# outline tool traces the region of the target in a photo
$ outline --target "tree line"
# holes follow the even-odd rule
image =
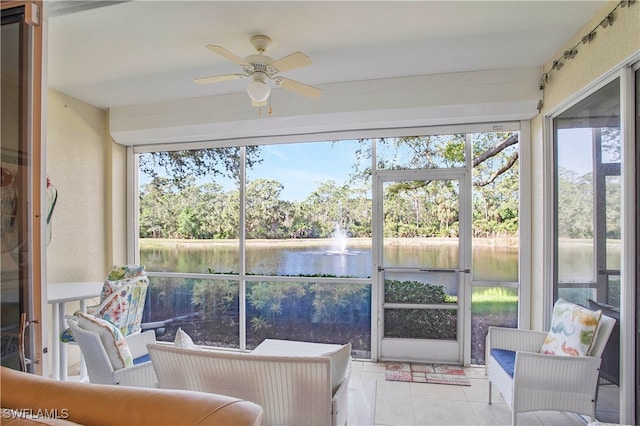
[[[229,190],[215,182],[215,177],[223,175],[238,180],[239,170],[239,148],[226,148],[186,151],[158,152],[141,157],[141,170],[153,179],[140,188],[140,238],[232,239],[239,237],[240,193],[239,189]],[[353,237],[371,237],[372,222],[371,173],[371,140],[359,140],[361,148],[355,152],[352,174],[349,183],[339,185],[333,181],[321,182],[302,202],[282,199],[283,183],[272,179],[257,179],[247,182],[245,204],[245,227],[247,238],[281,239],[292,238],[330,238],[338,225]],[[515,236],[518,232],[518,207],[519,191],[517,133],[474,133],[472,147],[472,199],[474,237]],[[386,237],[450,237],[458,235],[459,221],[458,200],[460,193],[455,181],[439,180],[391,183],[384,189],[384,232]],[[387,158],[377,160],[378,168],[420,168],[465,167],[465,134],[378,139],[376,143],[387,151]],[[260,147],[247,147],[247,169],[260,161]],[[211,176],[211,183],[197,184],[196,178]],[[402,152],[404,163],[399,165],[390,161],[400,156]],[[169,177],[159,176],[159,168],[165,168]]]
[[[245,228],[248,239],[330,238],[338,225],[352,237],[371,237],[372,223],[372,202],[369,188],[361,186],[338,185],[333,181],[320,183],[307,198],[300,202],[288,201],[280,198],[284,185],[276,180],[258,179],[248,183],[246,193]],[[218,183],[190,184],[180,189],[169,179],[157,177],[140,190],[140,238],[189,239],[233,239],[239,237],[240,198],[238,190],[226,190]],[[459,217],[457,191],[448,181],[434,181],[428,185],[402,191],[385,191],[384,232],[386,237],[457,237]],[[483,237],[512,236],[517,234],[518,226],[517,198],[513,199],[503,192],[512,189],[508,186],[501,190],[477,194],[474,198],[474,234]]]

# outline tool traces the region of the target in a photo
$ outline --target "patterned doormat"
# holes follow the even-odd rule
[[[416,382],[468,386],[471,386],[462,367],[455,365],[423,363],[386,362],[385,380],[390,381]]]

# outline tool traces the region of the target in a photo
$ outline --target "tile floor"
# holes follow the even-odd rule
[[[364,383],[369,380],[376,381],[375,412],[374,423],[381,426],[392,425],[511,425],[511,413],[499,392],[494,388],[492,405],[487,404],[488,394],[488,383],[483,367],[473,367],[464,369],[472,386],[460,386],[384,381],[385,364],[362,361],[352,361],[352,381],[360,380]],[[573,414],[545,412],[519,414],[518,425],[556,425],[560,426],[587,425],[583,419]]]
[[[348,426],[375,426],[480,425],[511,425],[511,414],[500,393],[493,387],[493,405],[487,404],[488,394],[488,381],[484,373],[484,367],[475,367],[465,368],[465,372],[471,383],[471,387],[418,383],[393,382],[384,380],[385,363],[353,360],[350,388],[350,396],[357,392],[357,397],[349,400],[349,417]],[[525,426],[585,426],[588,422],[576,415],[567,413],[537,412],[518,414],[518,425]],[[598,400],[598,416],[600,421],[615,421],[605,417],[617,417],[614,401],[618,398],[617,387],[604,386],[600,388]],[[363,389],[375,381],[375,402],[363,401],[374,398],[366,395],[369,391],[373,394],[373,389]],[[371,405],[375,404],[373,423],[369,421]],[[79,376],[69,376],[69,380],[80,380]]]

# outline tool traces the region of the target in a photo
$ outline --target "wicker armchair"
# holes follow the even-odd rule
[[[156,387],[157,379],[147,351],[146,344],[155,343],[155,333],[150,331],[128,335],[124,338],[133,358],[133,366],[120,368],[114,368],[112,361],[99,334],[94,331],[81,328],[77,321],[71,316],[67,321],[76,342],[80,348],[85,360],[90,383],[145,387]]]
[[[114,265],[103,285],[99,305],[88,307],[86,312],[94,316],[105,319],[118,327],[124,336],[137,333],[141,331],[142,320],[149,281],[144,271],[144,266],[119,266]],[[74,343],[74,337],[69,328],[61,333],[60,339],[64,343]]]
[[[595,421],[596,399],[596,392],[602,353],[615,323],[615,319],[602,315],[599,320],[594,339],[588,356],[563,356],[538,353],[549,333],[545,332],[496,327],[490,327],[487,339],[488,356],[487,371],[489,382],[489,404],[491,404],[491,390],[492,384],[496,386],[503,396],[512,412],[512,425],[517,425],[517,413],[536,411],[556,411],[571,412],[589,416]],[[509,373],[498,360],[500,353],[495,349],[515,352],[515,361],[513,365],[513,377]]]

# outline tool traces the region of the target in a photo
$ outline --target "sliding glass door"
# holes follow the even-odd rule
[[[554,216],[553,301],[561,298],[594,309],[600,309],[605,314],[616,319],[617,323],[603,354],[600,372],[597,413],[598,420],[615,423],[628,422],[635,406],[634,420],[638,420],[637,399],[633,402],[633,388],[638,389],[638,352],[622,351],[624,347],[638,346],[638,327],[634,324],[639,304],[637,298],[638,288],[638,182],[640,178],[637,173],[639,139],[637,131],[638,109],[638,71],[633,74],[626,68],[620,76],[602,84],[598,89],[553,117],[554,187]],[[625,101],[634,98],[637,111],[633,112],[633,102]],[[630,130],[636,121],[635,133]],[[637,232],[628,232],[635,227]]]
[[[35,371],[31,360],[38,357],[35,345],[33,327],[27,327],[29,320],[39,317],[32,301],[34,280],[34,210],[33,179],[34,175],[33,148],[30,125],[31,105],[29,81],[31,61],[30,56],[31,28],[25,21],[25,6],[2,9],[1,90],[2,94],[1,117],[2,138],[0,143],[1,177],[1,197],[0,212],[1,234],[0,239],[1,253],[0,306],[1,316],[1,365],[25,371]]]

